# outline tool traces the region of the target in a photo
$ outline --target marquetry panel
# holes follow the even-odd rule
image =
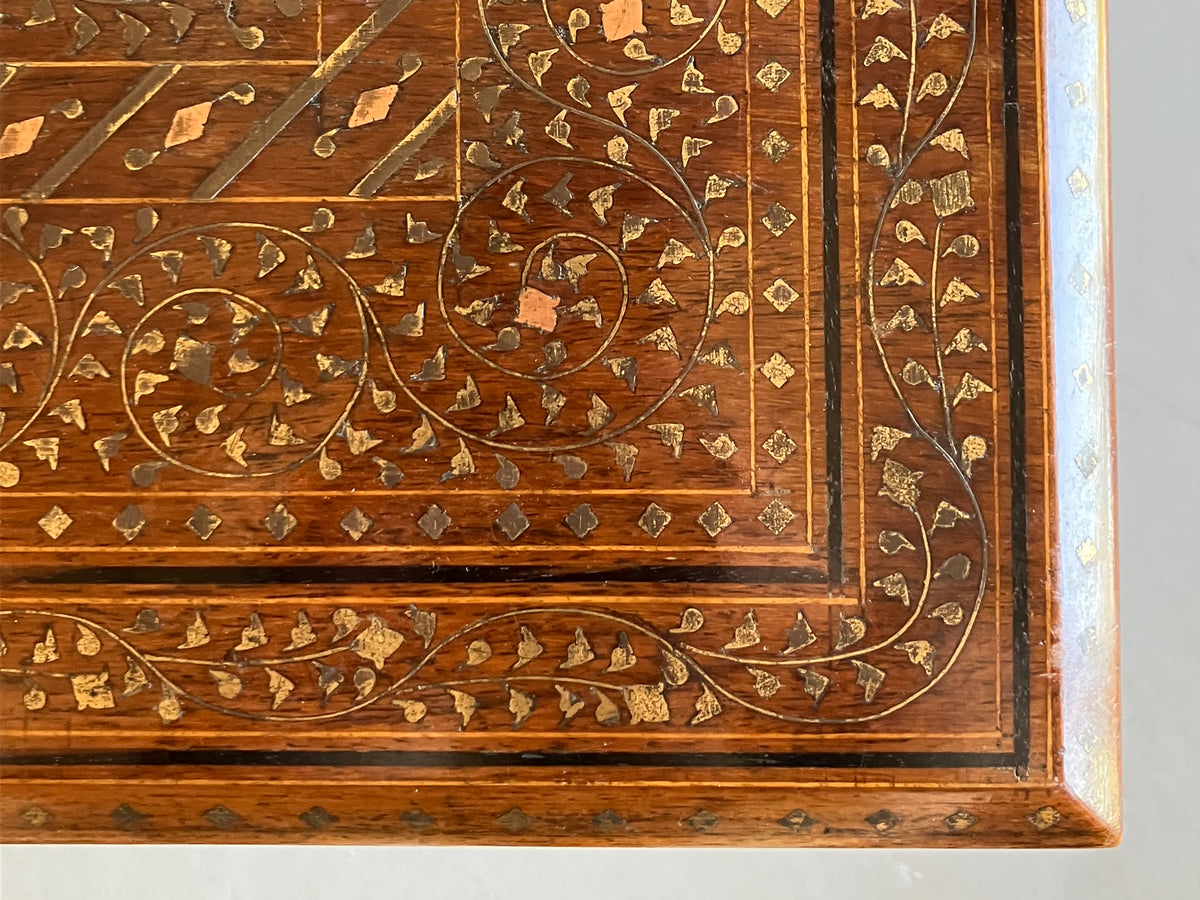
[[[256,776],[296,770],[313,801],[261,833],[285,840],[353,817],[322,779],[419,766],[433,782],[501,771],[514,791],[542,765],[560,766],[568,784],[610,784],[616,793],[559,835],[635,834],[617,795],[719,766],[732,797],[766,771],[810,769],[820,785],[880,782],[913,768],[938,785],[1029,784],[999,835],[1057,828],[1052,684],[1030,674],[1050,664],[1051,461],[1046,385],[1032,373],[1047,348],[1037,97],[1026,84],[1038,65],[1017,47],[1037,31],[1033,4],[978,0],[644,0],[145,2],[5,0],[0,151],[0,493],[5,597],[0,613],[4,777],[33,799],[41,765],[157,778],[236,765]],[[46,799],[15,810],[31,834],[136,833],[169,817],[148,795],[128,795],[103,824],[65,821]],[[712,797],[671,819],[690,833],[754,840],[808,832],[819,819],[800,807],[771,813],[765,830],[722,832]],[[434,804],[462,805],[448,782],[429,803],[380,821],[377,839],[462,834]],[[185,830],[144,831],[165,838],[250,827],[249,801],[218,790]],[[543,794],[479,814],[515,840],[548,818]],[[851,817],[879,836],[913,819],[902,793]],[[937,813],[932,834],[966,833],[985,813],[975,803]]]

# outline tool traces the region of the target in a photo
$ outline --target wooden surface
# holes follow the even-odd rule
[[[1093,564],[1096,542],[1060,553],[1052,369],[1041,11],[1034,2],[731,0],[590,3],[267,0],[234,4],[4,0],[0,22],[0,192],[3,196],[0,688],[0,836],[9,841],[208,841],[1069,845],[1112,843],[1118,820],[1072,772],[1080,749],[1115,780],[1115,690],[1096,680],[1099,725],[1080,729],[1062,698],[1086,676],[1062,652],[1061,560]],[[1084,476],[1108,477],[1108,448],[1074,458]],[[1079,168],[1068,183],[1078,199],[1089,187]],[[1076,369],[1080,392],[1105,373]]]

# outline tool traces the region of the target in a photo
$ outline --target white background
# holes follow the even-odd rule
[[[223,900],[227,898],[455,898],[593,898],[750,897],[991,898],[1139,898],[1195,896],[1200,878],[1200,736],[1196,636],[1200,631],[1200,321],[1200,77],[1195,6],[1186,0],[1110,0],[1111,102],[1117,310],[1126,833],[1118,851],[948,852],[870,851],[623,851],[456,849],[182,848],[3,848],[0,892],[4,900]]]

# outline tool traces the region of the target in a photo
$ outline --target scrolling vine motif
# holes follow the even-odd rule
[[[863,283],[870,332],[888,383],[904,414],[903,424],[875,426],[870,456],[883,464],[881,495],[911,512],[926,535],[970,521],[980,541],[977,561],[960,552],[940,563],[931,578],[967,582],[974,570],[977,585],[970,602],[953,601],[938,605],[931,615],[966,623],[959,643],[951,652],[947,666],[959,656],[978,615],[987,587],[989,548],[986,522],[972,482],[973,466],[988,456],[989,444],[980,433],[956,438],[955,419],[964,418],[968,405],[994,389],[967,368],[971,354],[991,350],[967,324],[974,316],[961,310],[984,298],[961,276],[947,260],[976,259],[984,250],[979,237],[963,229],[951,239],[948,232],[976,209],[970,171],[960,163],[971,158],[966,133],[948,122],[967,85],[977,46],[978,6],[976,0],[961,4],[966,14],[957,18],[942,10],[931,18],[921,17],[921,3],[911,0],[906,11],[896,0],[865,0],[860,18],[875,34],[861,64],[863,72],[885,70],[890,74],[862,93],[857,102],[869,124],[885,134],[883,123],[901,119],[895,142],[876,140],[865,151],[866,161],[886,179],[885,198],[870,236]],[[919,441],[920,455],[949,476],[938,487],[956,492],[962,500],[942,497],[926,522],[918,508],[923,502],[919,485],[926,473],[895,457],[902,442]],[[892,557],[912,549],[912,543],[899,531],[885,530],[878,535],[881,553]],[[889,596],[908,596],[906,575],[897,572],[873,582]],[[963,326],[944,344],[946,319]],[[909,260],[928,259],[924,276]],[[893,23],[907,12],[907,30]],[[952,377],[953,368],[961,370],[955,387]],[[926,542],[926,563],[932,563]]]
[[[268,650],[280,621],[254,612],[237,630],[211,627],[203,611],[195,611],[184,629],[164,622],[156,609],[144,609],[120,631],[78,614],[14,609],[0,611],[9,634],[37,632],[29,654],[0,674],[24,683],[23,704],[31,713],[46,708],[52,683],[62,682],[80,712],[143,703],[137,695],[158,696],[152,707],[166,725],[179,721],[187,706],[265,722],[328,721],[379,706],[393,706],[410,725],[437,716],[458,716],[464,730],[482,708],[506,707],[517,728],[541,705],[557,710],[563,726],[587,709],[600,725],[687,722],[696,727],[734,707],[784,722],[803,724],[848,724],[880,718],[907,702],[873,708],[885,674],[856,656],[890,648],[888,640],[856,652],[845,648],[857,638],[843,623],[834,653],[816,651],[819,635],[800,612],[784,635],[785,650],[768,655],[761,646],[769,638],[752,608],[725,639],[695,606],[684,609],[675,628],[660,631],[641,619],[605,609],[534,607],[486,616],[439,638],[439,613],[412,605],[402,612],[406,622],[388,621],[381,612],[362,613],[346,606],[321,617],[302,611],[294,616],[283,651]],[[839,663],[851,664],[866,708],[844,715],[820,713],[826,695],[839,686]],[[540,625],[553,625],[557,634],[563,624],[575,624],[573,639],[539,640]],[[928,673],[933,659],[907,644],[895,648]],[[0,656],[20,653],[15,643],[2,642]],[[798,704],[789,689],[798,686],[804,700]]]
[[[573,11],[562,28],[548,0],[537,11],[543,23],[490,23],[491,7],[479,0],[490,58],[509,81],[557,111],[542,130],[554,144],[573,151],[582,133],[600,139],[606,158],[542,155],[506,168],[475,147],[475,163],[491,174],[459,209],[446,235],[408,216],[409,243],[441,240],[437,304],[449,337],[431,357],[409,362],[396,344],[433,326],[432,303],[389,323],[377,300],[404,295],[404,268],[366,290],[342,263],[374,252],[376,233],[368,227],[342,262],[319,246],[333,214],[323,208],[304,230],[233,221],[153,238],[159,214],[144,208],[134,217],[143,249],[107,270],[67,336],[36,334],[18,318],[6,341],[36,357],[46,388],[24,395],[21,419],[4,439],[8,448],[45,412],[77,425],[84,415],[77,399],[52,408],[52,388],[64,378],[119,378],[131,429],[160,459],[132,475],[144,487],[165,463],[216,478],[266,477],[314,463],[327,479],[341,470],[328,451],[335,436],[365,454],[378,442],[349,419],[361,396],[385,412],[405,396],[422,414],[408,450],[417,454],[437,443],[435,423],[463,441],[450,475],[475,470],[467,442],[500,451],[562,452],[603,443],[629,471],[638,451],[619,439],[679,390],[688,371],[701,364],[732,367],[705,339],[720,310],[713,289],[718,251],[740,239],[732,226],[713,241],[703,215],[713,182],[700,197],[687,170],[705,142],[685,136],[678,162],[624,120],[628,86],[608,92],[612,118],[592,110],[585,76],[549,77],[558,50],[607,75],[641,77],[672,69],[687,87],[704,81],[688,54],[708,39],[737,54],[741,37],[724,30],[722,1],[706,19],[678,12],[696,34],[680,51],[656,56],[632,28],[616,61],[589,62],[572,38],[588,24]],[[780,652],[767,652],[752,609],[729,641],[700,640],[704,614],[690,607],[671,631],[598,608],[525,609],[482,618],[436,642],[436,612],[411,608],[409,638],[381,617],[340,609],[320,637],[305,612],[298,612],[285,653],[268,658],[260,652],[268,637],[260,618],[252,617],[228,657],[217,660],[142,646],[159,629],[153,614],[121,633],[84,616],[12,610],[0,614],[11,623],[45,622],[32,648],[4,675],[26,681],[25,706],[34,711],[48,702],[43,678],[63,678],[80,709],[108,708],[153,686],[164,723],[178,720],[186,704],[239,716],[287,721],[336,718],[388,701],[413,723],[424,719],[436,695],[468,726],[485,690],[506,699],[515,726],[548,700],[570,721],[591,701],[600,724],[620,723],[619,695],[633,724],[672,721],[670,694],[684,688],[697,726],[731,706],[796,724],[852,723],[876,719],[904,707],[939,683],[963,651],[986,592],[989,546],[972,474],[992,449],[975,428],[970,404],[994,389],[962,362],[991,351],[967,323],[981,295],[954,267],[985,252],[984,241],[960,227],[974,209],[967,134],[949,121],[966,88],[976,48],[977,4],[964,0],[928,19],[917,1],[865,0],[857,24],[875,36],[856,70],[887,73],[857,99],[866,132],[877,135],[864,154],[883,199],[866,253],[863,286],[869,331],[903,419],[873,429],[870,460],[882,466],[879,495],[890,502],[871,562],[870,613],[845,617],[822,635],[798,612]],[[598,337],[579,358],[606,367],[635,394],[638,378],[654,399],[621,418],[596,390],[565,440],[546,429],[561,415],[572,368],[546,322],[558,315],[544,282],[584,283],[593,267],[609,267],[624,296],[611,310],[579,301],[574,316],[596,318],[618,336]],[[82,267],[69,268],[55,288],[21,241],[28,212],[15,206],[3,217],[14,237],[3,244],[33,274],[5,286],[6,315],[47,303],[87,283]],[[505,402],[466,424],[456,416],[482,407],[478,383],[447,378],[449,346],[507,376]],[[635,285],[623,258],[655,222],[686,223],[691,232],[662,237],[652,280]],[[524,253],[523,278],[508,309],[474,286],[494,259]],[[533,204],[557,208],[583,194],[601,227],[585,232],[533,225]],[[231,260],[247,257],[288,311],[273,309],[220,282]],[[575,638],[551,667],[530,623],[547,616],[576,625]],[[634,343],[618,334],[634,306],[648,330],[673,306],[704,310],[689,328],[662,324]],[[76,342],[87,334],[124,336],[116,361],[76,353]],[[76,628],[75,654],[108,661],[84,674],[62,659],[57,622]],[[138,305],[138,321],[118,323],[93,301],[103,292],[120,294]],[[493,321],[495,341],[485,346],[454,327],[454,318]],[[235,704],[250,676],[265,683],[269,712]],[[199,612],[177,649],[195,651],[215,640]],[[248,456],[244,421],[257,422],[270,436],[267,448]],[[519,442],[509,434],[531,422],[530,408],[547,414],[537,440]],[[318,713],[288,711],[304,692],[317,703],[354,696]],[[978,532],[979,554],[974,560],[948,539],[968,529]],[[350,308],[358,329],[327,331],[331,310]],[[286,410],[310,400],[319,383],[321,414],[290,419]],[[89,231],[90,244],[110,262],[112,228]],[[56,466],[58,442],[41,438],[25,442]],[[639,369],[631,342],[657,351],[659,364]],[[598,659],[587,630],[603,628],[612,651]],[[94,445],[106,468],[126,434]],[[0,483],[11,487],[21,476],[16,464],[0,461]],[[59,246],[64,235],[42,229],[40,257]],[[501,128],[510,147],[523,141],[515,118]],[[663,444],[682,440],[682,426],[661,425]],[[122,656],[126,666],[120,691],[109,680]],[[654,650],[635,674],[639,643]],[[396,655],[416,635],[422,652]],[[661,174],[670,188],[654,186],[642,171]],[[464,671],[441,672],[452,652]],[[273,527],[295,527],[284,508]],[[513,64],[518,46],[532,78]],[[639,206],[620,205],[635,185]],[[276,380],[282,393],[264,396],[264,385]],[[219,302],[196,308],[199,295]]]

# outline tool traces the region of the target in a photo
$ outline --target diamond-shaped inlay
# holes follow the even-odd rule
[[[55,505],[38,520],[38,524],[45,533],[56,541],[67,529],[72,524],[73,520],[61,507]]]
[[[611,809],[607,809],[593,817],[592,822],[593,826],[598,830],[606,833],[618,830],[624,828],[628,823],[622,816]]]
[[[533,820],[518,807],[514,807],[502,815],[498,817],[496,821],[507,831],[514,834],[525,830],[531,825]]]
[[[703,809],[684,819],[682,823],[699,833],[706,833],[711,831],[719,825],[721,820],[717,815],[707,810]]]
[[[795,833],[800,833],[805,831],[815,824],[815,820],[802,809],[795,809],[779,820],[779,825],[784,828]]]
[[[757,5],[772,18],[777,18],[790,4],[792,0],[756,0]]]
[[[1091,387],[1094,383],[1094,377],[1089,364],[1086,362],[1073,371],[1074,378],[1080,390],[1083,391]]]
[[[1089,536],[1076,548],[1076,553],[1080,561],[1084,566],[1088,566],[1099,555],[1099,550],[1093,538]]]
[[[203,540],[208,540],[222,522],[222,518],[202,504],[195,511],[185,524],[192,531]]]
[[[223,830],[232,828],[244,822],[244,819],[238,814],[227,807],[219,804],[208,810],[203,814],[204,818],[216,827]]]
[[[52,821],[54,817],[53,814],[40,807],[35,806],[31,806],[21,813],[20,818],[29,826],[35,828],[42,828]]]
[[[590,505],[585,503],[580,505],[565,517],[564,521],[567,526],[578,538],[583,539],[599,525],[599,521]]]
[[[1090,183],[1086,175],[1081,168],[1077,167],[1067,179],[1067,183],[1075,197],[1082,197],[1090,187]]]
[[[782,465],[797,451],[798,446],[792,438],[782,429],[778,429],[770,435],[762,445],[763,449],[778,463]]]
[[[1062,815],[1053,806],[1046,806],[1039,809],[1027,817],[1028,821],[1039,831],[1045,831],[1057,825],[1062,819]]]
[[[1069,280],[1073,287],[1082,295],[1086,296],[1090,293],[1094,278],[1089,270],[1078,263],[1072,271]]]
[[[434,825],[436,820],[430,815],[419,808],[413,808],[400,816],[400,820],[414,829],[421,830],[428,828]]]
[[[955,812],[942,820],[950,831],[956,833],[960,833],[970,829],[977,823],[977,818],[967,810],[959,809]]]
[[[672,519],[672,514],[655,503],[651,503],[642,514],[637,523],[640,528],[652,537],[657,538],[662,534]]]
[[[272,536],[278,541],[284,540],[298,525],[298,520],[281,501],[265,518],[264,525]]]
[[[448,527],[452,524],[452,518],[439,506],[435,504],[430,506],[418,520],[418,525],[427,536],[434,540],[439,540]]]
[[[110,819],[120,828],[126,830],[131,830],[137,828],[148,816],[138,811],[129,805],[124,803],[114,809],[110,814]]]
[[[756,75],[757,80],[770,91],[775,92],[791,76],[791,72],[784,66],[776,60],[768,60],[760,69]]]
[[[764,155],[774,163],[779,163],[792,148],[792,144],[777,130],[771,129],[761,142],[760,147]]]
[[[775,352],[759,369],[776,388],[782,388],[796,374],[796,370],[781,353]]]
[[[510,541],[514,541],[522,535],[530,526],[529,520],[517,504],[513,502],[497,518],[494,523],[505,535]]]
[[[1100,465],[1100,461],[1092,445],[1089,445],[1075,457],[1075,462],[1085,479],[1089,479]]]
[[[322,807],[315,806],[298,816],[310,829],[317,831],[327,828],[338,821],[338,817],[330,813]]]
[[[756,518],[774,535],[780,535],[796,517],[795,513],[778,499],[771,502]]]
[[[764,296],[778,312],[785,312],[800,296],[784,278],[777,278],[764,292]]]
[[[769,207],[761,222],[774,236],[779,237],[791,227],[796,221],[796,216],[783,206],[777,202]]]
[[[367,533],[373,524],[373,520],[357,507],[353,507],[341,520],[340,526],[347,535],[357,542]]]
[[[112,521],[113,528],[130,542],[137,538],[145,528],[147,521],[137,506],[130,504],[125,507]]]
[[[884,833],[893,829],[901,823],[901,819],[889,810],[882,809],[871,815],[865,818],[865,821],[875,829],[878,833]]]
[[[711,537],[715,537],[731,525],[733,521],[723,506],[719,502],[715,502],[698,517],[697,521]]]

